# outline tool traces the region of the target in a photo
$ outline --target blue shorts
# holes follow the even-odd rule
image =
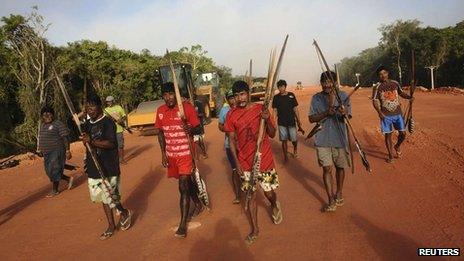
[[[401,114],[397,114],[399,115],[394,115],[386,116],[382,119],[380,120],[381,126],[381,130],[383,134],[391,133],[393,132],[393,128],[396,130],[401,131],[405,131],[405,125],[404,120]]]
[[[293,142],[296,142],[297,140],[297,131],[295,126],[280,126],[280,125],[278,126],[279,132],[279,140],[281,141],[285,141],[289,140]]]

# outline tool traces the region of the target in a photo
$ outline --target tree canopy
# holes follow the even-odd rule
[[[402,81],[403,85],[408,85],[411,80],[411,51],[414,50],[416,63],[416,80],[419,85],[430,87],[430,71],[424,67],[432,66],[436,66],[435,77],[435,82],[437,86],[451,86],[464,87],[464,21],[452,26],[443,28],[427,27],[421,27],[421,22],[417,20],[408,20],[406,21],[398,20],[390,24],[382,25],[379,29],[381,36],[378,46],[364,50],[356,56],[342,59],[340,68],[341,80],[342,84],[353,85],[356,83],[355,73],[361,73],[361,83],[367,85],[378,81],[375,72],[376,68],[380,65],[388,66],[394,78]]]

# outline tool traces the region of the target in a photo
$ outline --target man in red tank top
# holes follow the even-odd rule
[[[195,202],[195,209],[192,216],[198,215],[203,209],[203,208],[196,194],[196,188],[191,178],[193,170],[193,156],[190,151],[189,142],[192,138],[192,134],[201,125],[195,110],[192,104],[187,101],[182,102],[185,114],[186,122],[182,122],[176,100],[173,83],[169,82],[162,85],[162,93],[165,104],[159,107],[156,112],[155,128],[161,148],[162,160],[162,165],[167,168],[167,173],[168,177],[178,179],[179,183],[181,214],[181,219],[179,227],[175,234],[178,237],[186,237],[187,229],[187,224],[190,202],[190,198]]]

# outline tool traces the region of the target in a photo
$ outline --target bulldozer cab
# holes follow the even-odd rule
[[[192,76],[191,78],[192,72],[192,68],[190,64],[177,63],[173,65],[177,80],[181,96],[188,99],[193,100],[193,94],[194,90]],[[163,84],[167,82],[173,82],[170,66],[167,65],[159,67],[159,71],[161,80]]]

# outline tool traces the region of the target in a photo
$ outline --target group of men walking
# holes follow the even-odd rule
[[[270,141],[276,136],[277,130],[282,144],[283,162],[288,162],[288,140],[293,144],[293,157],[298,158],[298,132],[304,133],[299,113],[297,100],[293,92],[286,91],[287,84],[283,79],[276,83],[279,91],[272,100],[274,115],[261,104],[250,102],[250,90],[246,81],[236,81],[226,96],[227,103],[219,112],[218,129],[225,133],[224,148],[230,165],[234,196],[233,204],[240,204],[244,198],[242,191],[252,191],[245,200],[245,209],[251,225],[251,230],[245,241],[250,245],[257,239],[259,234],[256,193],[260,188],[269,202],[273,224],[280,224],[283,220],[282,207],[275,190],[279,187],[279,178],[276,169]],[[107,106],[103,110],[101,100],[97,95],[87,99],[85,113],[87,117],[83,125],[84,133],[81,137],[84,144],[88,144],[92,151],[87,150],[85,161],[85,171],[87,175],[90,197],[93,202],[101,202],[108,222],[108,228],[99,236],[103,240],[111,237],[117,228],[127,230],[131,225],[132,211],[122,207],[119,188],[120,182],[120,163],[125,164],[124,155],[123,124],[126,114],[120,106],[114,106],[114,97],[106,97]],[[203,120],[197,106],[187,100],[177,101],[173,83],[168,82],[162,85],[162,97],[165,103],[157,109],[155,116],[155,127],[161,151],[161,163],[167,170],[167,176],[178,180],[180,199],[180,221],[175,236],[183,238],[187,236],[188,221],[202,212],[204,207],[198,197],[198,188],[191,176],[196,167],[196,151],[193,140],[195,135],[200,135],[196,140],[202,139],[204,134]],[[316,149],[317,161],[322,170],[322,175],[328,199],[324,212],[332,212],[344,205],[343,186],[345,175],[345,168],[352,164],[347,150],[349,139],[344,117],[351,117],[351,104],[349,96],[344,92],[337,89],[337,83],[331,79],[338,79],[333,71],[321,73],[320,82],[322,90],[313,96],[308,114],[308,121],[321,124],[321,130],[316,133],[314,142]],[[394,149],[398,158],[402,155],[400,147],[405,137],[405,128],[398,96],[411,99],[401,88],[398,83],[388,78],[388,70],[384,67],[380,67],[377,72],[380,79],[378,86],[373,91],[373,104],[379,116],[388,152],[387,163],[393,160],[392,150]],[[68,188],[72,187],[72,178],[63,174],[65,158],[70,159],[71,155],[69,148],[69,131],[64,124],[54,118],[54,111],[47,107],[41,111],[42,121],[40,127],[38,148],[43,152],[46,172],[52,183],[51,197],[58,194],[58,183],[62,179],[68,182]],[[259,126],[262,118],[265,122],[264,138],[261,149],[261,160],[258,172],[253,172]],[[391,139],[393,128],[400,132],[397,143],[393,146]],[[181,118],[178,102],[182,102],[185,119]],[[121,216],[118,223],[114,222],[113,209]],[[342,104],[337,103],[335,91],[341,97]],[[205,148],[199,146],[204,158],[207,157]],[[332,174],[335,169],[335,183]],[[95,164],[94,155],[99,163]]]

